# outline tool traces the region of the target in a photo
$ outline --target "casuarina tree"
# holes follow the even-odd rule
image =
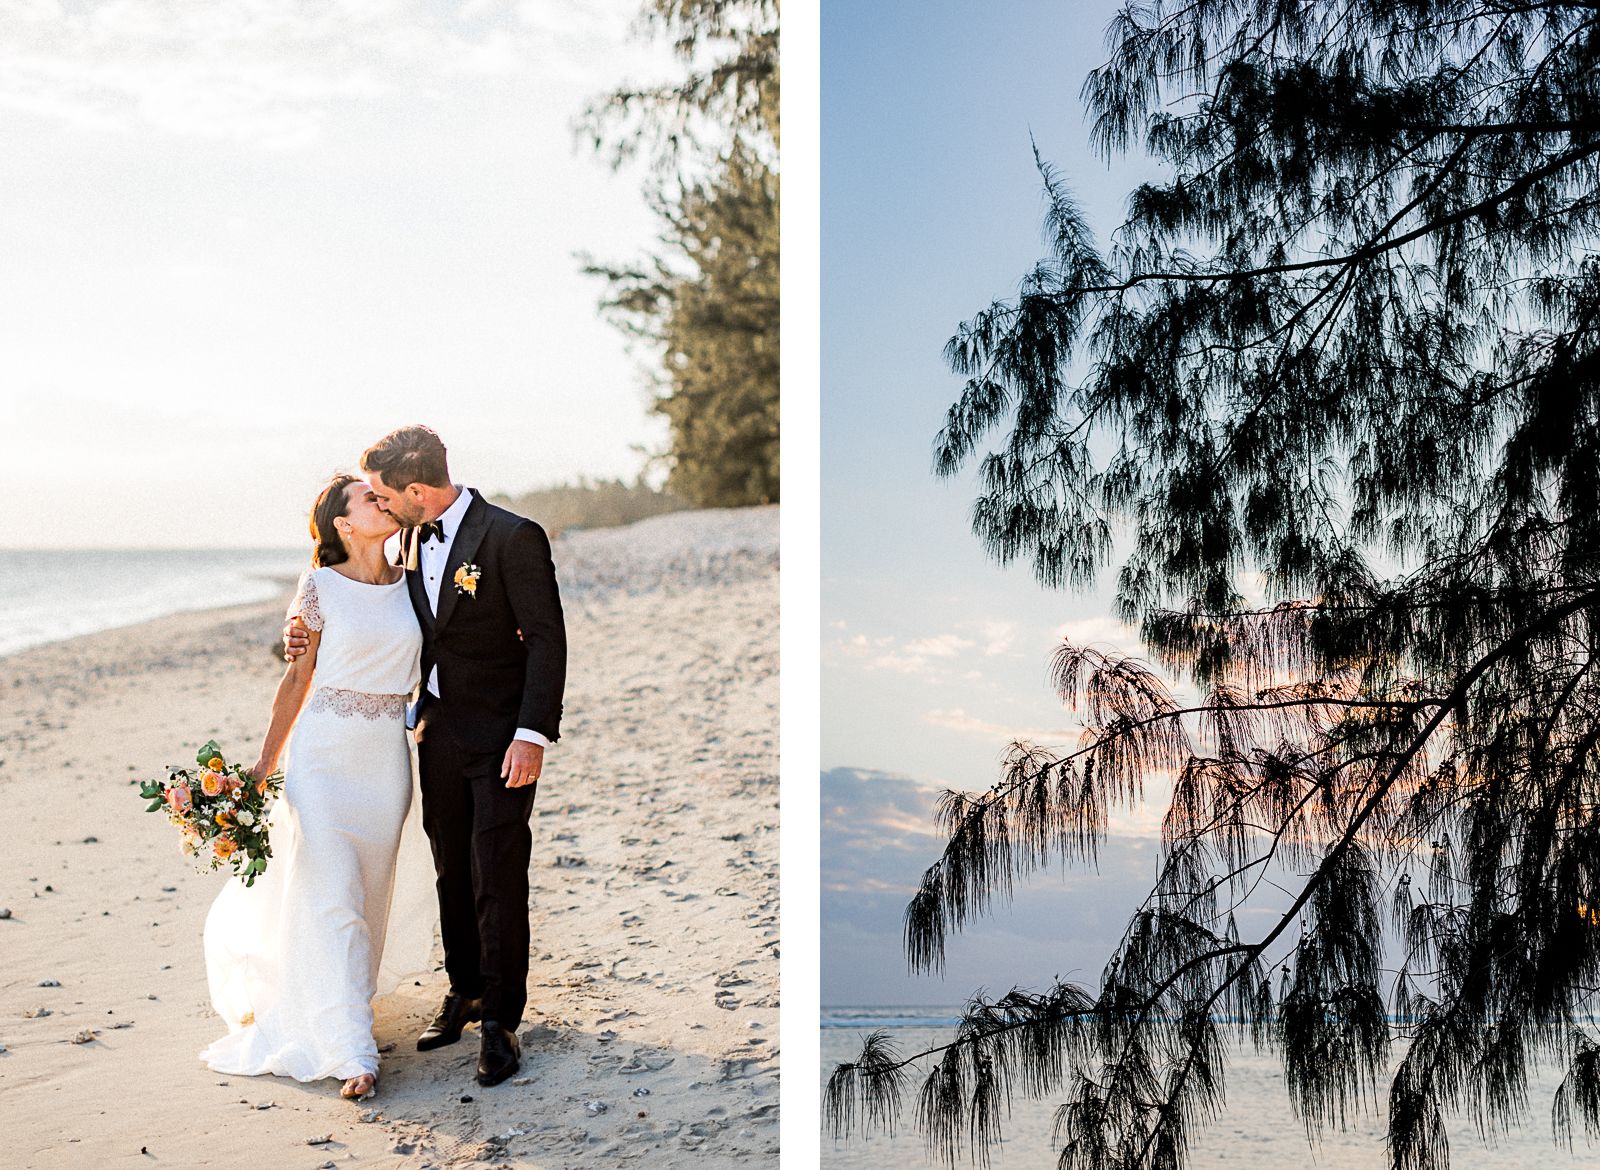
[[[609,283],[603,307],[619,327],[647,342],[660,358],[650,375],[653,410],[668,420],[668,447],[661,453],[670,492],[701,506],[727,506],[776,502],[779,497],[779,69],[777,0],[645,0],[644,26],[672,44],[683,73],[662,85],[619,87],[591,106],[580,127],[598,150],[609,150],[615,162],[643,152],[654,167],[646,189],[660,228],[655,254],[625,265],[590,262],[585,270]]]
[[[1163,793],[1162,865],[1097,980],[975,999],[946,1044],[920,1056],[916,1121],[937,1152],[984,1155],[1014,1094],[1051,1095],[1063,1168],[1181,1167],[1194,1134],[1221,1110],[1230,1045],[1243,1040],[1278,1055],[1292,1102],[1312,1136],[1373,1101],[1385,1104],[1388,1161],[1402,1170],[1448,1166],[1447,1117],[1465,1113],[1488,1134],[1545,1115],[1559,1140],[1600,1131],[1600,1037],[1590,1020],[1600,979],[1600,288],[1600,5],[1470,0],[1164,0],[1127,6],[1111,25],[1109,59],[1084,85],[1096,146],[1107,155],[1147,151],[1171,178],[1132,190],[1125,224],[1103,245],[1045,162],[1047,253],[1010,298],[978,313],[948,342],[947,359],[966,382],[935,445],[939,474],[976,473],[973,531],[999,561],[1027,561],[1045,587],[1084,587],[1114,572],[1116,612],[1138,630],[1149,661],[1065,644],[1054,661],[1060,697],[1086,725],[1082,745],[1065,753],[1020,743],[988,791],[949,794],[941,810],[949,841],[906,909],[905,944],[914,969],[938,970],[948,937],[1048,861],[1092,862],[1116,809]],[[894,1124],[914,1084],[911,1060],[879,1034],[830,1080],[826,1107],[837,1131]],[[1529,1078],[1542,1067],[1559,1087],[1535,1100]]]

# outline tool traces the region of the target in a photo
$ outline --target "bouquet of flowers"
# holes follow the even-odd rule
[[[241,765],[227,763],[215,741],[210,741],[196,753],[197,769],[171,768],[168,780],[140,781],[140,797],[149,801],[146,812],[166,811],[170,821],[183,831],[183,851],[215,870],[226,864],[249,886],[265,869],[271,856],[266,819],[267,810],[283,786],[282,772],[253,779]]]

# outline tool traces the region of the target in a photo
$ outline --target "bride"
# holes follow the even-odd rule
[[[343,1079],[342,1096],[359,1100],[375,1092],[378,1064],[371,1000],[427,965],[436,917],[432,867],[413,807],[412,765],[404,718],[405,701],[418,680],[421,635],[400,569],[386,563],[383,543],[399,529],[363,481],[340,474],[321,492],[312,511],[313,562],[289,611],[309,630],[309,650],[289,665],[277,690],[254,776],[271,774],[287,744],[284,790],[269,817],[272,862],[251,888],[231,880],[215,900],[205,921],[204,946],[212,1003],[230,1030],[199,1054],[209,1067],[221,1073]]]

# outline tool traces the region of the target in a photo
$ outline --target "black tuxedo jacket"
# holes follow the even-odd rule
[[[401,548],[409,592],[423,634],[420,736],[433,719],[447,719],[453,731],[476,751],[504,751],[520,726],[539,732],[554,743],[558,738],[566,669],[566,641],[563,616],[547,534],[537,523],[489,503],[475,492],[452,543],[441,580],[437,615],[430,609],[420,565],[420,533],[414,528],[403,532]],[[479,569],[475,590],[469,593],[456,584],[455,575],[465,565]],[[437,665],[440,697],[427,693],[427,681]]]

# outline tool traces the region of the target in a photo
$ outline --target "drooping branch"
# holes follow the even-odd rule
[[[1091,1170],[1175,1167],[1220,1100],[1228,1028],[1281,1055],[1292,1100],[1312,1134],[1374,1100],[1395,1040],[1408,1047],[1389,1084],[1389,1155],[1394,1166],[1444,1170],[1447,1113],[1467,1109],[1487,1134],[1526,1114],[1530,1068],[1549,1061],[1565,1073],[1552,1115],[1558,1136],[1600,1124],[1600,1064],[1582,1019],[1600,983],[1600,679],[1589,667],[1600,645],[1600,213],[1600,24],[1593,4],[1373,0],[1161,3],[1128,6],[1113,26],[1111,60],[1084,89],[1098,144],[1122,150],[1137,138],[1171,178],[1133,191],[1127,219],[1104,251],[1055,170],[1037,159],[1046,192],[1047,251],[1011,301],[996,301],[959,328],[945,355],[965,383],[936,442],[938,473],[977,469],[972,529],[999,561],[1028,556],[1042,585],[1083,587],[1116,569],[1115,613],[1139,631],[1158,669],[1201,690],[1199,702],[1177,702],[1156,669],[1071,648],[1058,660],[1058,690],[1086,727],[1075,750],[1014,745],[1003,777],[985,793],[951,794],[941,810],[949,842],[908,906],[904,941],[914,969],[938,968],[947,939],[1049,860],[1095,861],[1120,810],[1170,783],[1159,872],[1090,991],[1058,1021],[1049,995],[997,1022],[974,1004],[921,1090],[921,1128],[941,1153],[984,1145],[1013,1090],[1062,1092],[1056,1132],[1064,1164]],[[1042,1065],[1028,1061],[1028,1041],[1061,1026],[1075,1038]]]
[[[1347,872],[1370,876],[1371,868],[1364,860],[1348,871],[1346,858],[1360,852],[1366,825],[1386,803],[1400,780],[1414,771],[1413,764],[1480,681],[1500,663],[1569,618],[1600,605],[1600,590],[1592,590],[1544,610],[1483,654],[1462,676],[1448,695],[1401,704],[1356,702],[1371,709],[1405,706],[1416,712],[1433,711],[1384,761],[1385,771],[1364,789],[1362,797],[1293,900],[1267,932],[1248,944],[1225,940],[1189,956],[1133,995],[1103,996],[1091,1010],[1075,999],[1069,1013],[1074,1022],[1090,1019],[1124,1038],[1112,1065],[1134,1059],[1128,1045],[1155,1020],[1179,1011],[1207,1017],[1248,973],[1251,977],[1236,1006],[1260,1008],[1261,961],[1271,947],[1321,898],[1331,907],[1370,905],[1371,895],[1326,901],[1329,881]],[[1369,940],[1357,967],[1366,977],[1332,994],[1345,1000],[1349,1019],[1360,1023],[1361,1031],[1351,1039],[1361,1054],[1359,1078],[1344,1062],[1325,1068],[1314,1060],[1291,1072],[1291,1086],[1310,1123],[1343,1117],[1354,1098],[1371,1085],[1381,1066],[1388,1041],[1372,1021],[1382,1017],[1381,1002],[1368,987],[1376,965],[1376,925],[1370,917],[1359,930],[1335,920],[1314,938],[1319,946],[1331,935]],[[869,1046],[862,1059],[836,1073],[840,1092],[853,1085],[869,1104],[873,1099],[864,1081],[887,1076],[897,1085],[912,1062],[939,1055],[938,1071],[924,1093],[924,1121],[942,1119],[930,1130],[924,1126],[936,1149],[952,1159],[961,1142],[950,1124],[955,1100],[984,1118],[982,1133],[996,1122],[990,1111],[956,1092],[965,1085],[950,1054],[965,1046],[980,1048],[995,1035],[1060,1024],[1059,1005],[1067,1001],[1059,988],[1048,1002],[1057,1006],[1038,1016],[1023,1015],[987,1022],[999,1031],[971,1027],[949,1044],[886,1060],[880,1047]],[[1147,672],[1096,652],[1067,648],[1062,653],[1057,678],[1063,693],[1102,716],[1126,711],[1130,703],[1142,703],[1160,709],[1151,719],[1171,720],[1181,711],[1203,711],[1214,718],[1239,711],[1231,702],[1184,710],[1168,705]],[[1326,1008],[1318,992],[1292,991],[1275,1010],[1286,1029],[1326,1029]],[[1167,1132],[1184,1115],[1169,1108],[1142,1133],[1141,1159],[1165,1141],[1181,1140],[1181,1134]],[[1169,1084],[1169,1102],[1182,1094],[1190,1076],[1202,1065],[1191,1044]],[[961,811],[949,824],[954,834],[969,830],[978,805],[950,804]],[[1175,988],[1184,988],[1195,973],[1210,971],[1213,976],[1176,1005],[1169,998]],[[989,1065],[983,1093],[1009,1095],[1006,1079]],[[1113,967],[1127,980],[1131,940],[1126,938]],[[1276,844],[1287,825],[1269,825],[1267,836]],[[1207,1093],[1218,1075],[1207,1066]],[[1046,1089],[1058,1085],[1058,1073],[1044,1079]],[[1023,759],[1037,771],[1041,761],[1030,754]],[[1190,841],[1214,830],[1210,827],[1184,837]],[[1333,911],[1325,907],[1317,916],[1324,922]],[[868,1108],[883,1114],[882,1102]],[[1306,706],[1311,699],[1283,705]],[[1136,987],[1123,981],[1109,987]],[[1165,921],[1186,922],[1181,916]]]

